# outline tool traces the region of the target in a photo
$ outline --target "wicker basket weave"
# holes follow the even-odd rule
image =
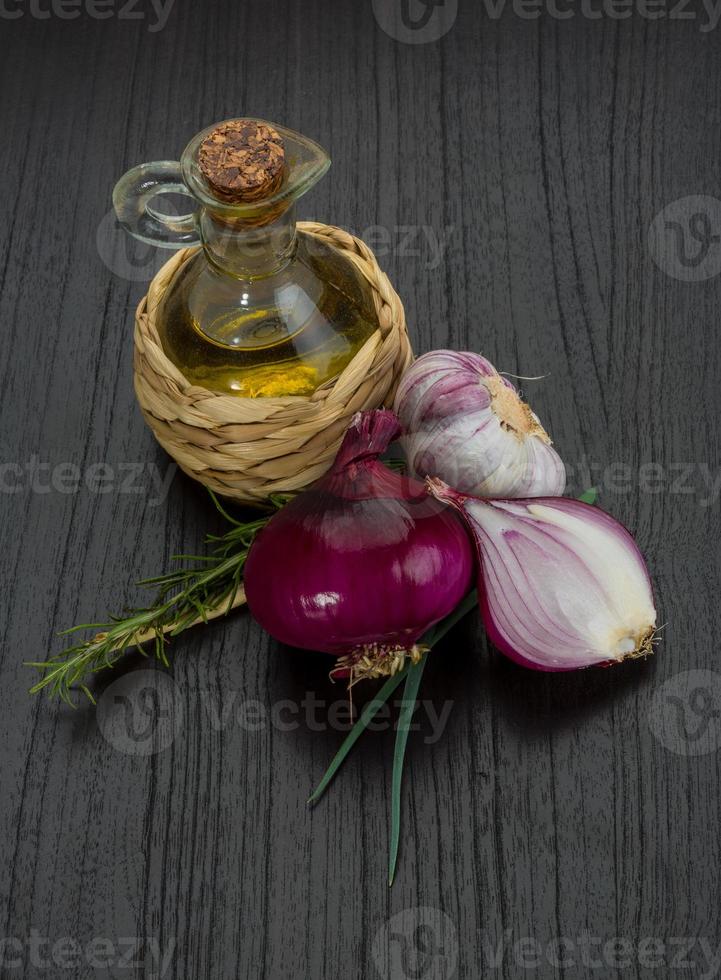
[[[399,379],[412,359],[402,303],[368,246],[341,229],[317,223],[301,222],[298,229],[322,238],[345,252],[372,289],[379,327],[336,379],[307,396],[248,398],[220,394],[189,383],[163,353],[154,319],[158,305],[176,270],[194,254],[196,248],[184,249],[172,257],[156,275],[136,312],[134,369],[136,394],[145,419],[162,447],[173,457],[184,472],[218,493],[245,502],[263,502],[272,493],[292,492],[308,485],[327,470],[354,412],[390,403]]]

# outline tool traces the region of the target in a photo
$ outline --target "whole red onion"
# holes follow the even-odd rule
[[[455,512],[428,496],[422,484],[389,470],[378,458],[399,433],[398,421],[392,411],[378,410],[356,414],[330,471],[313,486],[286,504],[257,535],[248,556],[244,578],[248,606],[256,619],[273,637],[291,646],[322,651],[344,658],[338,666],[355,677],[395,673],[407,656],[418,657],[416,642],[428,628],[449,614],[472,587],[475,560],[471,540]]]

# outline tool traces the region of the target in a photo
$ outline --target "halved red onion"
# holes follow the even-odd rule
[[[458,493],[439,480],[428,479],[427,487],[434,497],[455,507],[463,515],[476,541],[480,567],[479,594],[482,615],[490,640],[506,655],[525,666],[548,671],[561,671],[620,661],[651,653],[657,617],[646,563],[631,535],[621,524],[600,509],[569,498],[549,497],[521,500],[485,500]]]
[[[530,497],[562,494],[565,487],[565,468],[538,418],[520,397],[512,383],[500,375],[489,361],[476,353],[439,350],[421,356],[405,373],[398,388],[394,407],[403,428],[402,443],[413,475],[438,477],[459,490],[483,497]]]

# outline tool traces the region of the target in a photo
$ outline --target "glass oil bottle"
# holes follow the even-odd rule
[[[164,294],[155,316],[163,351],[189,382],[217,392],[252,398],[309,394],[338,376],[379,326],[370,288],[347,255],[326,240],[296,227],[294,202],[323,176],[331,163],[326,153],[312,140],[279,126],[255,119],[233,119],[208,128],[192,139],[178,163],[164,161],[142,165],[128,172],[116,185],[113,202],[120,222],[134,237],[163,247],[179,248],[198,243],[203,247],[179,267]],[[173,192],[192,196],[196,205],[192,212],[174,218],[153,208],[151,201],[156,195]]]

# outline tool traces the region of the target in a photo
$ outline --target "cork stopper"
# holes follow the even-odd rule
[[[258,201],[270,196],[279,189],[285,175],[285,152],[282,138],[273,128],[264,123],[249,119],[236,119],[218,126],[201,143],[198,154],[198,164],[204,178],[214,193],[228,203],[240,203]]]

